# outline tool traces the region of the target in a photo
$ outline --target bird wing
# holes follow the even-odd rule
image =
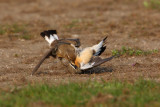
[[[40,33],[40,35],[51,45],[55,40],[59,40],[60,41],[70,43],[74,45],[76,46],[74,47],[80,47],[81,44],[79,39],[59,39],[57,35],[57,31],[55,30],[47,30]]]
[[[96,60],[95,58],[93,62],[95,62],[93,66],[94,67],[98,66],[108,61],[112,60],[115,56],[110,56],[112,57],[105,58],[103,59],[99,57],[98,56]]]
[[[39,62],[35,67],[32,72],[31,75],[35,74],[35,73],[43,62],[44,62],[45,59],[52,55],[52,52],[53,48],[50,49],[50,50],[46,52]]]
[[[100,65],[108,61],[112,60],[115,56],[112,56],[108,58],[105,58],[103,59],[97,56],[98,57],[96,57],[93,59],[88,63],[80,67],[82,68],[79,69],[84,70],[91,69],[92,68]]]
[[[60,41],[70,43],[74,45],[76,47],[80,47],[81,45],[80,40],[78,39],[60,39]]]
[[[51,45],[52,42],[59,39],[57,35],[57,31],[55,30],[46,30],[48,31],[44,31],[39,34]]]
[[[107,38],[107,35],[102,41],[95,45],[91,47],[94,51],[95,51],[94,56],[100,56],[105,50],[106,49],[105,42]]]
[[[50,56],[56,57],[57,56],[57,52],[60,50],[61,50],[63,49],[59,48],[60,46],[65,45],[67,45],[63,47],[70,46],[71,48],[70,43],[62,42],[60,41],[59,43],[58,40],[56,44],[53,44],[55,45],[51,47],[53,48],[49,49],[50,50],[46,52],[39,62],[35,67],[34,70],[33,70],[31,75],[35,74],[35,73],[43,62],[44,62],[44,60]],[[64,59],[65,56],[63,56],[62,52],[61,55]]]

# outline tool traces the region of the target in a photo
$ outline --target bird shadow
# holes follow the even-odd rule
[[[63,70],[53,70],[55,71],[50,72],[52,71],[40,71],[37,73],[35,74],[38,75],[42,75],[40,76],[47,75],[62,75],[66,73],[62,71],[65,71]]]
[[[109,67],[96,67],[88,70],[84,70],[76,73],[77,74],[99,74],[107,72],[113,72],[113,68],[111,66]],[[35,74],[38,75],[61,75],[65,73],[63,73],[58,71],[56,72],[52,72],[44,71],[46,72],[42,71],[44,72],[40,71],[37,73]],[[69,73],[71,73],[70,71]],[[68,72],[67,71],[67,73],[68,73]],[[73,72],[72,71],[72,73],[73,73]]]
[[[113,68],[111,67],[98,67],[88,70],[81,71],[79,74],[99,74],[107,72],[113,72]]]

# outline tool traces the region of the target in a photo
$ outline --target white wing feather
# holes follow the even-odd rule
[[[95,54],[95,56],[98,55],[101,50],[101,48],[103,45],[103,41],[99,42],[101,43],[95,45],[91,47],[95,52],[94,56]]]
[[[51,35],[50,35],[49,39],[48,36],[45,36],[45,40],[49,43],[50,46],[52,42],[56,40],[58,40],[58,36],[55,34]]]
[[[95,62],[91,63],[88,63],[84,65],[81,66],[80,69],[83,70],[87,69],[92,68]]]

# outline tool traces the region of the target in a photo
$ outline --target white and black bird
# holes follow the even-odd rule
[[[90,47],[85,47],[87,48],[81,49],[81,50],[77,52],[75,63],[75,66],[71,64],[72,67],[76,69],[76,68],[80,70],[86,70],[97,66],[107,61],[111,60],[114,56],[111,56],[113,57],[103,59],[99,57],[105,50],[106,49],[105,42],[107,38],[106,36],[104,39],[97,44]],[[73,45],[72,45],[73,47],[75,46]],[[75,49],[76,51],[76,46]]]
[[[32,72],[33,75],[38,69],[45,59],[49,57],[50,56],[61,59],[66,59],[73,68],[78,71],[85,70],[95,67],[110,60],[114,58],[114,56],[108,58],[102,59],[99,57],[105,50],[106,49],[105,42],[107,38],[106,36],[102,41],[101,41],[97,44],[90,47],[87,47],[82,49],[80,46],[81,45],[79,39],[60,39],[58,38],[56,30],[47,30],[49,31],[45,31],[40,34],[45,40],[49,43],[50,49],[42,58]]]

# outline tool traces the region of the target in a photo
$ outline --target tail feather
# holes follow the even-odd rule
[[[57,31],[55,30],[46,30],[48,31],[44,31],[39,34],[50,44],[55,40],[58,40]]]

